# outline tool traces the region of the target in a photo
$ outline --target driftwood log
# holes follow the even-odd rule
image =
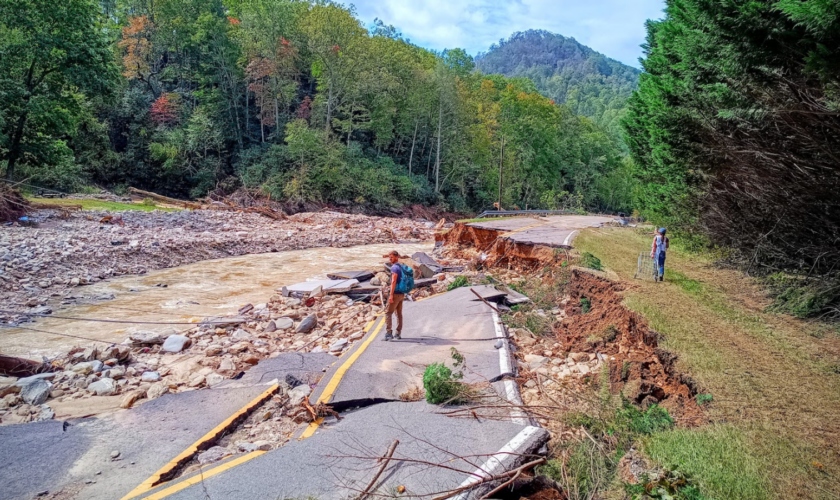
[[[173,205],[191,209],[201,209],[202,205],[197,203],[168,197],[154,193],[137,189],[129,186],[129,191],[134,194],[135,194],[150,198],[154,200]]]

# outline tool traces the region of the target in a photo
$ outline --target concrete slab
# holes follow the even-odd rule
[[[77,497],[89,500],[115,500],[123,497],[205,435],[266,390],[263,386],[229,389],[217,389],[168,394],[134,408],[103,417],[70,420],[65,430],[63,422],[56,421],[0,427],[0,472],[4,485],[0,490],[0,499],[30,498],[40,491],[56,490],[73,483],[80,484],[81,490]],[[120,452],[117,460],[110,458],[113,451]]]
[[[367,485],[378,469],[376,458],[382,456],[394,439],[400,440],[393,458],[374,489],[380,495],[391,495],[399,485],[406,487],[406,495],[430,496],[434,493],[452,490],[475,480],[483,474],[495,474],[512,468],[527,459],[548,440],[548,433],[544,429],[501,421],[450,418],[440,414],[441,408],[419,402],[382,404],[347,413],[342,420],[322,427],[314,436],[302,441],[292,441],[284,447],[264,454],[210,477],[207,470],[203,482],[165,496],[169,500],[203,500],[208,497],[229,500],[250,500],[258,498],[318,498],[322,500],[343,499],[354,496]],[[460,498],[477,498],[493,487],[488,485],[469,492]]]
[[[567,216],[554,216],[535,218],[515,218],[495,221],[470,223],[469,226],[507,232],[504,237],[519,243],[536,244],[560,248],[569,248],[574,238],[581,228],[598,227],[607,222],[613,221],[614,217],[569,215]]]
[[[340,280],[355,279],[361,282],[367,281],[374,277],[374,273],[370,271],[339,271],[337,272],[328,273],[327,276],[332,280]]]
[[[401,341],[384,342],[384,318],[378,319],[366,337],[345,354],[328,372],[310,398],[313,403],[317,402],[331,381],[338,379],[338,384],[326,401],[338,410],[379,402],[400,400],[400,395],[415,387],[422,387],[422,375],[427,365],[438,362],[451,361],[451,347],[456,348],[466,359],[465,381],[470,383],[494,381],[513,371],[508,341],[504,341],[502,349],[495,349],[497,339],[505,337],[503,328],[497,315],[467,288],[461,288],[417,302],[405,302],[404,307],[404,327]],[[350,369],[344,364],[362,350]]]
[[[343,279],[341,280],[323,280],[309,281],[292,285],[286,287],[290,293],[309,293],[320,287],[321,287],[324,292],[338,292],[347,291],[359,284],[359,281],[355,279]]]

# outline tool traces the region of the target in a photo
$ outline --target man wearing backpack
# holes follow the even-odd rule
[[[399,263],[400,254],[395,250],[382,257],[389,258],[391,276],[390,285],[390,292],[388,297],[386,313],[386,334],[384,340],[389,341],[393,339],[400,340],[403,323],[402,309],[405,296],[413,287],[413,270],[409,267]],[[397,320],[397,325],[396,334],[393,334],[392,315],[396,312]]]

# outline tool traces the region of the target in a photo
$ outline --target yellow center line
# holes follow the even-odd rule
[[[335,373],[318,399],[316,403],[327,403],[333,395],[338,387],[343,377],[352,365],[362,354],[377,336],[382,329],[385,323],[383,318],[374,331],[346,361],[342,365]],[[323,418],[319,418],[310,424],[300,437],[300,440],[305,439],[312,436],[323,421]]]
[[[187,460],[199,451],[199,447],[208,441],[216,438],[219,434],[225,430],[236,420],[243,415],[248,413],[276,392],[279,388],[279,384],[275,384],[269,388],[231,416],[203,436],[180,454],[122,498],[121,500],[128,500],[136,497],[151,490],[160,482],[161,478],[176,468],[183,462]]]
[[[242,464],[267,452],[264,451],[254,451],[216,467],[174,484],[170,486],[144,498],[143,500],[160,500],[164,498],[188,487],[199,483],[208,478]]]

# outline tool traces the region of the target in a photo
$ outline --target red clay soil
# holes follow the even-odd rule
[[[455,253],[462,251],[468,248],[488,255],[482,266],[488,268],[496,266],[523,268],[530,268],[552,264],[559,264],[566,256],[565,252],[558,251],[550,247],[517,242],[501,237],[502,231],[474,227],[463,223],[456,223],[452,229],[446,232],[439,232],[435,234],[436,241],[443,241],[445,246]]]
[[[679,373],[675,368],[676,356],[658,347],[659,335],[651,329],[643,317],[622,305],[621,286],[583,271],[574,270],[569,288],[570,298],[565,309],[567,317],[555,326],[555,334],[567,352],[597,352],[612,358],[609,362],[611,390],[616,393],[622,391],[629,400],[637,404],[646,405],[656,403],[665,408],[684,425],[697,425],[703,421],[702,411],[696,402],[697,388],[691,379]],[[582,298],[590,301],[590,312],[583,313]]]

